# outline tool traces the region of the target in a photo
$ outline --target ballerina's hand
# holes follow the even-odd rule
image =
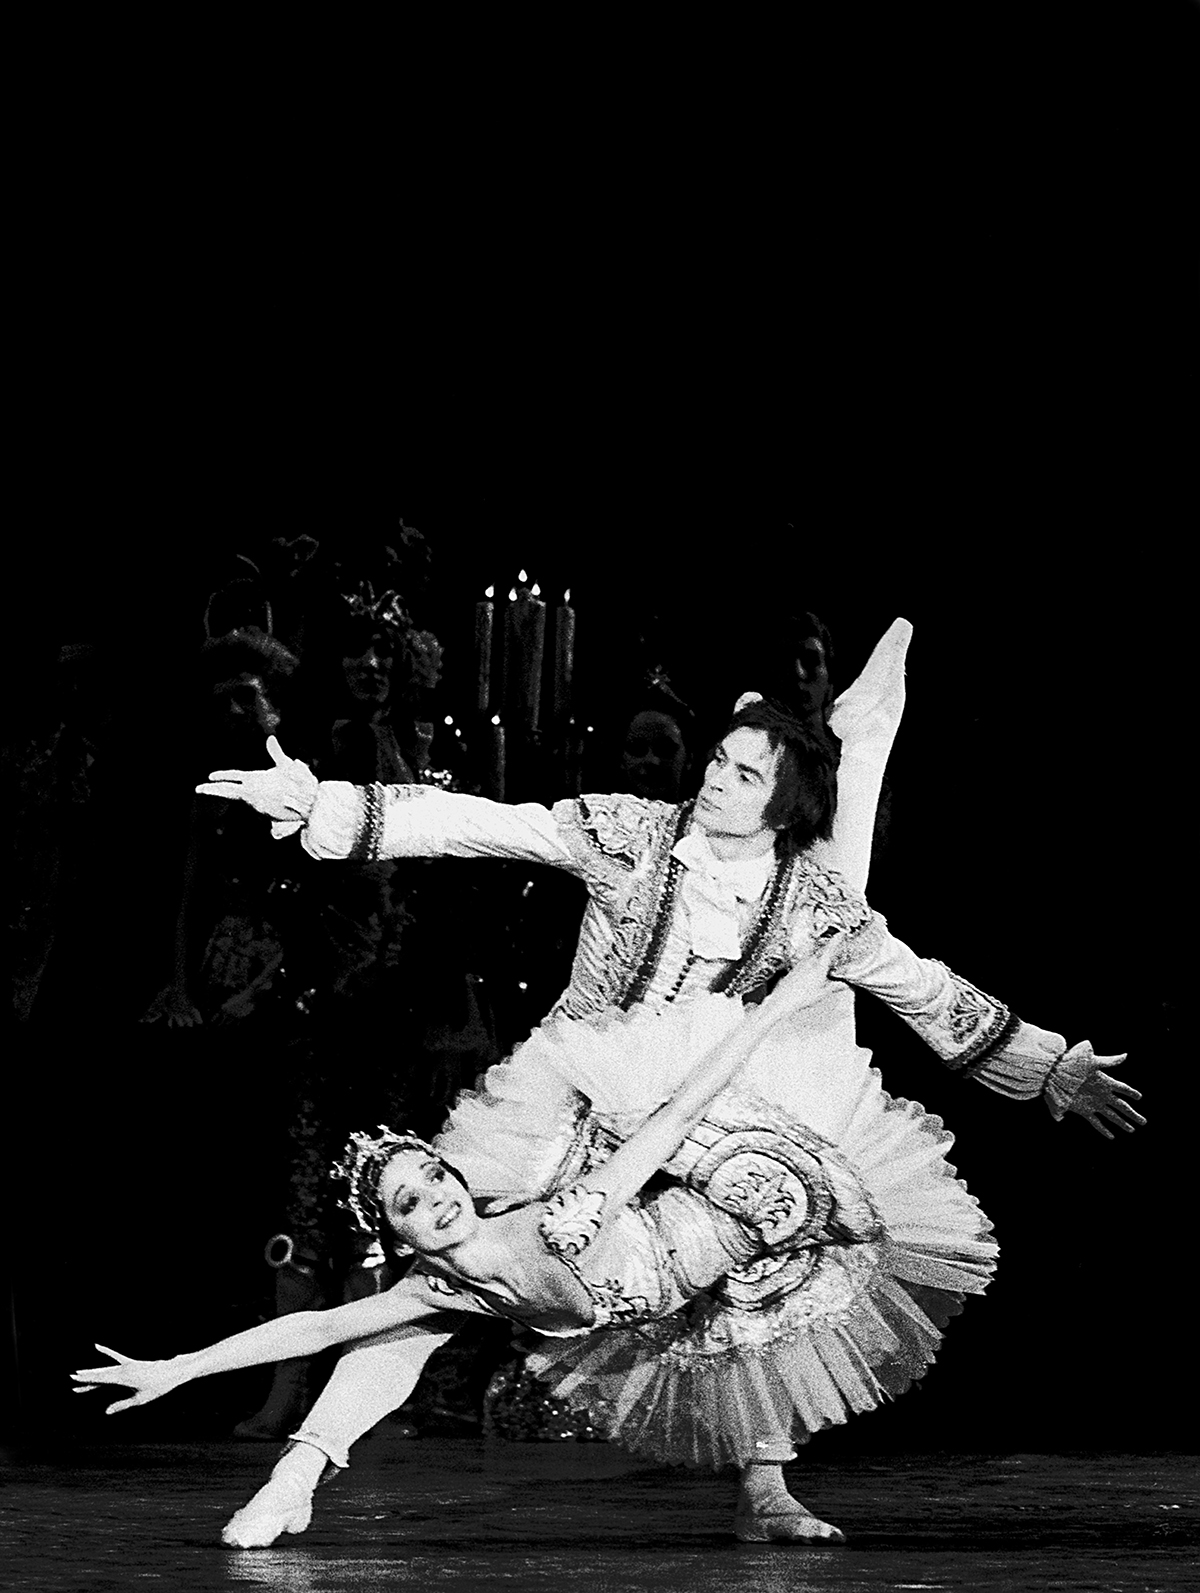
[[[1082,1115],[1098,1133],[1111,1140],[1115,1137],[1103,1123],[1111,1122],[1128,1133],[1145,1124],[1147,1119],[1134,1109],[1131,1102],[1142,1100],[1141,1092],[1120,1080],[1111,1077],[1100,1069],[1104,1066],[1114,1067],[1125,1061],[1127,1056],[1096,1057],[1097,1068],[1079,1089],[1067,1110]]]
[[[272,833],[277,838],[294,833],[307,821],[316,797],[318,781],[306,764],[286,756],[275,736],[267,738],[266,747],[275,767],[261,770],[220,770],[210,773],[208,781],[195,787],[197,793],[244,801],[273,820]]]
[[[86,1393],[100,1386],[110,1384],[133,1388],[134,1394],[109,1406],[105,1414],[112,1414],[131,1407],[146,1404],[169,1392],[186,1380],[173,1361],[137,1361],[96,1343],[95,1348],[118,1363],[72,1372],[71,1377],[76,1384],[75,1393]]]

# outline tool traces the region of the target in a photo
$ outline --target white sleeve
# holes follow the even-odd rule
[[[950,1068],[1015,1101],[1044,1097],[1053,1117],[1060,1120],[1098,1065],[1088,1041],[1068,1048],[1064,1036],[1018,1019],[1004,1003],[982,991],[938,961],[922,958],[890,933],[882,916],[873,913],[863,928],[848,937],[831,965],[831,976],[877,996],[910,1025]]]
[[[423,785],[358,786],[339,781],[322,781],[301,838],[305,850],[315,858],[371,861],[405,857],[496,858],[536,862],[577,871],[552,811],[535,804],[509,805]]]

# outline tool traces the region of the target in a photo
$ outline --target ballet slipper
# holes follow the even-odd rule
[[[244,1506],[235,1513],[222,1531],[222,1540],[227,1546],[239,1548],[268,1547],[282,1534],[300,1534],[310,1525],[312,1513],[312,1492],[294,1483],[271,1480]]]
[[[304,1443],[298,1443],[284,1453],[267,1482],[229,1521],[222,1534],[222,1540],[231,1547],[244,1548],[266,1547],[283,1533],[298,1534],[306,1530],[311,1520],[313,1493],[328,1462],[323,1453]]]
[[[742,1542],[772,1542],[820,1544],[845,1543],[845,1536],[839,1529],[819,1519],[788,1494],[753,1503],[744,1499],[739,1501],[734,1522],[735,1536]]]

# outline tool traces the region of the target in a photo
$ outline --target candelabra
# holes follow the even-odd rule
[[[579,793],[582,743],[573,712],[576,618],[568,588],[552,610],[523,568],[505,597],[498,599],[493,585],[475,605],[473,678],[475,685],[473,748],[481,793],[500,801],[547,800]]]

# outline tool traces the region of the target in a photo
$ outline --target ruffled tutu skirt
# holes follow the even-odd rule
[[[725,1188],[765,1187],[763,1167],[804,1180],[810,1219],[797,1230],[738,1211],[761,1241],[757,1253],[677,1311],[660,1318],[601,1328],[581,1338],[541,1339],[526,1364],[558,1397],[589,1413],[593,1425],[633,1452],[696,1465],[742,1464],[763,1454],[760,1445],[801,1440],[904,1391],[932,1364],[945,1322],[988,1283],[998,1251],[988,1221],[946,1158],[954,1140],[936,1116],[884,1092],[877,1072],[861,1053],[846,1060],[856,1076],[841,1081],[836,1138],[829,1132],[828,1081],[813,1076],[811,1112],[805,1110],[805,1079],[789,1078],[787,1108],[734,1087],[718,1098],[666,1171],[721,1202],[717,1167],[726,1169]],[[573,1183],[631,1133],[674,1090],[704,1053],[738,1028],[741,1004],[713,995],[665,1010],[548,1021],[456,1105],[437,1147],[496,1208],[540,1198]],[[823,1123],[824,1134],[805,1128],[805,1118]]]

